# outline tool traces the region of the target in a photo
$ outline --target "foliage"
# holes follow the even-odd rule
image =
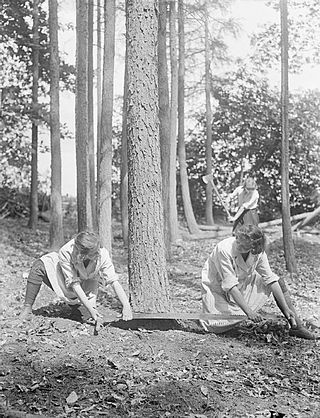
[[[212,125],[213,135],[213,162],[214,170],[222,192],[230,192],[238,185],[243,171],[256,177],[259,185],[261,218],[265,220],[279,216],[281,208],[281,183],[280,174],[281,140],[280,117],[280,94],[269,87],[268,82],[257,78],[242,68],[224,78],[214,80],[213,93],[216,102]],[[320,168],[318,163],[320,154],[319,119],[320,92],[305,92],[293,95],[290,99],[289,121],[290,133],[290,165],[291,208],[293,214],[309,210],[313,207],[309,197],[319,183]],[[188,144],[189,166],[191,178],[199,178],[205,171],[204,139],[205,133],[205,117],[201,114],[195,114],[198,121],[197,129],[192,133]],[[202,187],[197,180],[197,192],[191,194],[199,202],[203,194]],[[216,203],[220,202],[215,195]]]
[[[307,64],[318,64],[320,61],[320,46],[318,41],[320,34],[320,3],[316,0],[308,0],[308,3],[303,0],[289,0],[288,5],[289,58],[289,67],[291,71],[298,72]],[[281,52],[280,43],[281,32],[280,25],[280,10],[279,12],[279,21],[270,25],[265,25],[264,29],[253,36],[252,43],[255,47],[255,51],[252,58],[259,69],[266,68],[278,68],[280,63],[280,56]],[[269,5],[277,10],[279,9],[279,0],[270,0]]]

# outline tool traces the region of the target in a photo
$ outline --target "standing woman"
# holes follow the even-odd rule
[[[229,197],[228,200],[229,201],[233,198],[237,197],[238,201],[238,208],[236,214],[228,219],[233,223],[233,233],[242,225],[259,225],[259,219],[257,209],[258,205],[259,195],[255,179],[249,176],[244,182],[242,186],[237,187]]]

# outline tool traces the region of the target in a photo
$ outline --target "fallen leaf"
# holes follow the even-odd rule
[[[200,391],[201,389],[202,394],[207,397],[209,392],[207,387],[205,386],[201,386]]]
[[[74,404],[78,399],[78,396],[75,391],[72,391],[66,399],[67,404],[70,405]]]

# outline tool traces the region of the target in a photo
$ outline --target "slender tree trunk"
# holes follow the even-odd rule
[[[176,7],[176,0],[170,0],[170,13],[169,17],[170,35],[170,51],[171,73],[171,92],[170,115],[170,149],[169,182],[169,211],[170,233],[170,242],[176,242],[179,237],[178,217],[177,206],[176,186],[177,164],[177,123],[178,101],[178,72],[177,49],[177,37],[176,22],[177,18]]]
[[[121,211],[122,233],[124,245],[127,247],[128,245],[128,166],[127,149],[128,151],[127,142],[127,107],[128,85],[128,77],[127,73],[128,69],[127,58],[127,44],[126,46],[125,59],[124,82],[123,104],[122,123],[121,153],[121,161],[120,184],[120,201]]]
[[[103,245],[111,252],[112,236],[112,125],[113,103],[114,58],[115,50],[115,0],[105,0],[105,14],[104,47],[103,80],[102,102],[101,125],[101,141],[100,156],[99,179],[100,184],[99,188],[100,192],[99,203],[99,231]]]
[[[101,21],[102,17],[101,10],[101,0],[97,0],[97,136],[96,134],[97,140],[96,139],[97,147],[97,170],[96,168],[97,176],[96,186],[97,188],[97,193],[96,202],[99,202],[100,196],[99,186],[100,182],[99,180],[100,162],[101,138],[101,118],[102,86],[102,52],[102,42],[101,38],[102,28]],[[98,204],[96,203],[97,216],[99,218]]]
[[[62,245],[63,241],[62,203],[61,190],[61,158],[60,135],[59,99],[59,66],[58,29],[58,9],[57,0],[49,0],[49,24],[50,46],[50,124],[51,146],[51,212],[49,238],[50,242],[50,248],[56,250]]]
[[[93,9],[94,7],[93,0],[88,0],[88,149],[90,187],[90,195],[93,227],[96,231],[97,227],[96,204],[95,160],[94,141],[94,119],[93,86],[94,71],[93,70]]]
[[[283,238],[285,257],[287,270],[290,272],[296,272],[297,268],[294,250],[290,217],[290,201],[289,178],[289,165],[290,161],[289,154],[289,138],[288,115],[288,42],[287,0],[280,0],[281,10],[281,107],[282,141],[281,166],[281,171],[282,185],[281,189],[282,201],[282,222]]]
[[[207,0],[205,2],[205,14],[204,18],[205,28],[205,86],[206,108],[206,173],[209,174],[212,172],[212,120],[211,102],[210,79],[210,57],[209,40],[208,17],[208,9]],[[206,203],[205,207],[206,217],[206,222],[209,226],[214,224],[213,213],[213,195],[212,186],[209,181],[206,186]]]
[[[167,0],[159,0],[159,16],[158,39],[158,76],[159,98],[159,112],[160,128],[159,132],[160,136],[161,163],[162,183],[163,204],[164,212],[164,232],[166,252],[167,259],[170,255],[170,225],[169,221],[170,205],[170,185],[169,181],[170,171],[170,120],[169,97],[168,72],[166,49],[167,47],[166,42]]]
[[[32,99],[33,118],[32,123],[32,145],[31,168],[31,177],[30,200],[30,210],[29,227],[33,230],[37,229],[38,219],[38,132],[39,110],[38,96],[39,74],[39,0],[34,0],[33,5],[33,44],[32,48],[33,70]]]
[[[127,108],[128,116],[128,168],[129,212],[129,271],[130,293],[134,311],[155,312],[169,311],[170,307],[169,288],[166,266],[163,221],[162,190],[159,133],[158,100],[157,47],[158,27],[157,10],[158,2],[154,0],[127,0],[127,19],[128,55],[128,103]]]
[[[76,154],[77,176],[77,200],[78,222],[78,230],[80,231],[88,229],[92,231],[92,215],[90,193],[90,178],[88,156],[89,152],[88,143],[88,70],[87,64],[88,60],[88,0],[77,0],[76,7],[77,9],[76,30],[77,37],[76,48],[76,124],[75,128],[76,140]]]
[[[200,233],[194,215],[190,197],[188,178],[187,170],[186,155],[184,137],[184,84],[185,62],[185,51],[184,28],[184,7],[183,0],[178,0],[178,20],[179,42],[179,57],[178,80],[178,148],[180,175],[184,211],[189,231],[192,234]]]

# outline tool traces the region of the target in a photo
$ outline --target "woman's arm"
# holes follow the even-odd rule
[[[92,304],[90,300],[86,295],[81,286],[80,283],[75,283],[71,285],[71,286],[73,290],[77,295],[79,299],[81,302],[89,312],[94,321],[97,321],[97,310],[96,310],[94,305]]]
[[[291,325],[292,326],[296,326],[295,315],[293,311],[289,308],[287,304],[283,293],[278,281],[277,281],[270,284],[271,289],[274,297],[279,308],[285,317]]]
[[[232,296],[234,300],[237,304],[245,313],[248,317],[248,318],[254,322],[260,322],[262,319],[261,315],[258,314],[251,310],[245,301],[240,291],[237,286],[234,286],[229,292]]]
[[[112,284],[113,288],[123,307],[122,312],[123,320],[131,320],[133,317],[131,307],[129,303],[129,301],[125,292],[123,288],[119,282],[115,280]]]

